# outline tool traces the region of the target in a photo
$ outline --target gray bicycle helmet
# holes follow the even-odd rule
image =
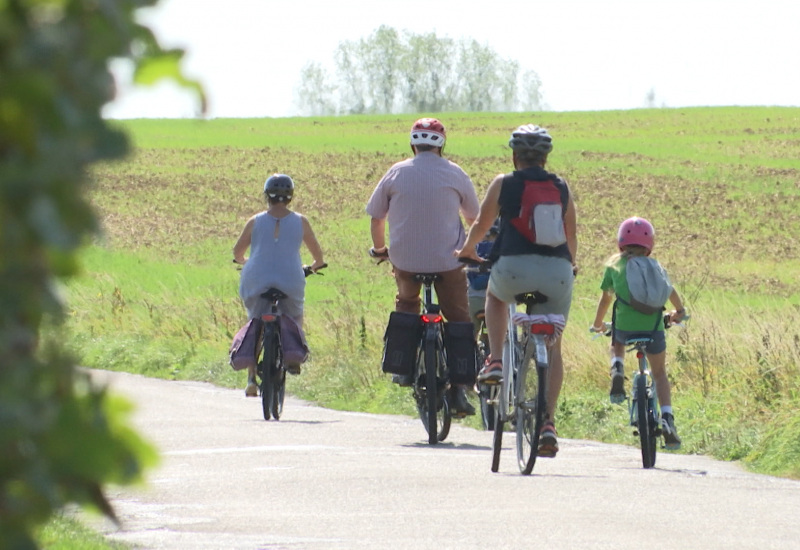
[[[264,184],[264,192],[267,197],[271,199],[286,202],[292,199],[294,188],[293,180],[288,175],[276,173],[269,177]]]
[[[513,133],[509,141],[509,147],[516,151],[535,151],[545,155],[550,153],[553,148],[552,139],[547,130],[537,125],[529,124],[518,127]]]

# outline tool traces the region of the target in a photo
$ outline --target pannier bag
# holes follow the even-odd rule
[[[420,341],[422,324],[418,314],[393,311],[390,315],[384,338],[384,350],[382,364],[382,372],[408,376],[412,375],[417,352]]]
[[[446,356],[450,382],[454,384],[461,384],[472,385],[476,382],[477,366],[477,346],[474,334],[474,326],[472,322],[447,322],[444,326]]]
[[[259,345],[262,334],[263,321],[259,318],[255,318],[250,320],[238,331],[233,340],[229,351],[230,363],[234,370],[240,370],[256,366],[258,359],[257,355],[260,347]]]
[[[280,318],[281,341],[283,353],[283,360],[285,365],[298,365],[303,363],[308,359],[309,350],[303,330],[299,326],[293,318],[281,314]]]

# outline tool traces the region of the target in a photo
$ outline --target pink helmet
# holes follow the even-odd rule
[[[413,124],[410,135],[410,145],[416,145],[425,144],[443,148],[446,140],[446,132],[444,127],[438,119],[432,118],[421,118]]]
[[[618,245],[620,248],[630,245],[638,245],[643,247],[652,252],[654,244],[654,229],[652,225],[648,220],[638,217],[632,217],[621,223],[618,232]]]

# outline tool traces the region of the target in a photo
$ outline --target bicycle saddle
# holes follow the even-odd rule
[[[276,302],[287,297],[285,293],[280,290],[276,288],[270,288],[265,292],[260,295],[263,299],[265,299],[271,302]]]
[[[524,304],[528,306],[531,306],[535,304],[542,304],[548,302],[548,297],[540,292],[539,291],[535,291],[531,293],[523,293],[515,295],[514,298],[517,304]]]
[[[436,273],[418,273],[414,275],[414,280],[423,284],[431,284],[441,279],[441,275]]]

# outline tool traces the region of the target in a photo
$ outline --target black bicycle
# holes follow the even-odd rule
[[[452,420],[447,394],[450,387],[444,338],[444,322],[439,306],[433,299],[433,284],[441,278],[440,274],[419,273],[414,275],[414,279],[422,285],[422,299],[423,311],[420,317],[422,328],[422,336],[418,345],[414,370],[412,376],[412,392],[416,403],[419,416],[427,432],[429,444],[435,444],[446,439],[449,434]],[[373,249],[369,249],[370,256],[377,259],[379,264],[388,259],[388,252],[378,253]]]
[[[260,349],[257,356],[261,357],[256,368],[257,375],[260,379],[259,389],[261,394],[264,420],[274,419],[279,420],[282,414],[285,394],[285,384],[287,369],[283,359],[283,350],[281,340],[281,329],[279,307],[279,302],[288,296],[278,288],[271,288],[261,294],[262,298],[270,302],[270,311],[262,315],[263,327]],[[310,266],[302,266],[306,277],[317,272],[311,270]],[[324,268],[328,265],[322,264],[317,271]]]

